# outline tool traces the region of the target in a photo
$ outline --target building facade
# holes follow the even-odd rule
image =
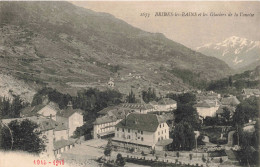
[[[166,122],[162,119],[156,115],[152,114],[145,114],[131,113],[126,118],[121,121],[115,126],[116,130],[115,132],[115,136],[112,140],[113,145],[116,147],[121,147],[129,149],[134,149],[138,151],[143,150],[148,151],[152,151],[150,150],[155,149],[155,145],[160,141],[169,139],[169,128]]]

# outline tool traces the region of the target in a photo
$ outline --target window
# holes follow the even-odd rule
[[[161,137],[161,140],[163,140],[163,137]]]
[[[122,130],[124,133],[124,128]]]
[[[163,126],[164,128],[164,124],[163,122]]]
[[[140,133],[140,130],[138,130],[138,133]]]
[[[143,131],[141,131],[141,134],[143,134]]]
[[[160,138],[158,138],[158,141],[160,141]]]
[[[141,137],[141,141],[143,141],[143,137]]]
[[[165,128],[165,132],[166,134],[166,130]]]
[[[158,130],[158,135],[160,135],[160,132]]]
[[[130,133],[130,129],[128,129],[128,133]]]
[[[163,131],[162,129],[162,133],[163,135]]]
[[[119,128],[117,128],[117,131],[119,131]]]
[[[160,123],[160,127],[161,129],[161,125]]]

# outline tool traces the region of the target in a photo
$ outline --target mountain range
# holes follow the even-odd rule
[[[196,51],[200,52],[206,55],[215,57],[224,61],[232,68],[240,72],[242,71],[251,70],[255,68],[256,66],[260,65],[260,41],[253,41],[248,39],[235,36],[233,36],[228,38],[221,42],[216,43],[212,43],[206,44],[200,47],[196,48]]]
[[[148,87],[152,87],[161,92],[170,90],[175,91],[183,91],[194,87],[194,82],[215,80],[223,77],[229,75],[232,71],[225,62],[216,58],[207,56],[166,38],[163,34],[146,32],[133,26],[106,13],[100,13],[76,6],[68,2],[0,2],[0,67],[2,75],[8,75],[32,85],[39,85],[52,87],[65,93],[75,94],[76,91],[90,87],[107,88],[107,82],[112,79],[115,84],[115,88],[123,93],[127,94],[130,89],[142,90]],[[192,77],[188,80],[183,78],[182,72]]]

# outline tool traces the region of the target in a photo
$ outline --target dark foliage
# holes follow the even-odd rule
[[[213,81],[208,84],[207,89],[208,90],[212,90],[219,93],[230,93],[236,95],[240,94],[241,90],[245,88],[257,88],[260,86],[259,82],[254,75],[256,75],[257,69],[256,69],[252,71],[246,71],[240,74],[236,74],[232,76],[218,80]]]
[[[168,93],[166,97],[170,98],[176,101],[178,105],[181,104],[187,104],[194,105],[196,102],[196,95],[192,93],[175,94],[172,93],[169,94]]]
[[[17,96],[11,101],[11,100],[6,98],[0,99],[0,114],[2,117],[3,118],[16,118],[20,117],[20,112],[23,108],[27,106],[28,104],[23,102],[20,98],[21,97]]]
[[[120,103],[121,103],[122,94],[120,92],[113,90],[100,91],[100,90],[90,88],[92,89],[85,90],[82,92],[78,92],[78,94],[77,96],[72,98],[73,108],[79,108],[83,110],[84,112],[84,119],[85,121],[89,120],[94,121],[97,116],[97,112],[109,106],[117,105]]]
[[[251,120],[259,117],[260,99],[256,97],[251,97],[249,98],[248,98],[243,101],[237,106],[236,111],[233,116],[233,125],[237,125],[235,124],[241,125],[248,122],[250,118]]]
[[[24,120],[20,122],[19,123],[16,119],[15,121],[11,121],[7,126],[9,127],[3,126],[2,125],[1,136],[1,148],[7,150],[11,150],[9,149],[16,150],[20,150],[32,153],[39,153],[45,149],[44,140],[40,137],[41,133],[38,129],[38,125],[28,120]],[[12,145],[12,141],[13,139],[13,143]]]
[[[104,150],[104,155],[106,156],[110,156],[112,151],[112,144],[111,140],[108,140],[108,142]]]
[[[177,124],[183,121],[187,122],[196,130],[200,129],[200,122],[198,114],[195,108],[189,104],[179,104],[177,107],[176,111],[174,111],[175,119],[175,123]]]
[[[192,149],[195,145],[195,135],[194,131],[192,127],[189,123],[185,122],[181,121],[183,122],[178,123],[175,127],[175,128],[173,132],[173,140],[174,142],[172,144],[174,150],[186,150],[188,151]]]
[[[77,127],[75,131],[74,132],[74,136],[72,137],[77,138],[81,136],[84,136],[84,139],[87,140],[91,139],[92,137],[91,132],[93,129],[93,125],[89,123],[86,123],[80,127]]]
[[[152,89],[150,86],[147,91],[142,91],[142,97],[144,102],[147,103],[151,102],[152,101],[157,101],[158,99],[155,92],[155,89]]]
[[[203,89],[207,86],[207,82],[200,77],[200,73],[195,73],[189,70],[185,69],[173,68],[170,72],[179,78],[180,78],[184,81],[183,82],[188,84],[196,88]]]
[[[45,97],[48,97],[49,100],[58,104],[60,108],[60,109],[64,109],[67,105],[70,100],[71,102],[72,97],[68,94],[63,94],[57,91],[56,89],[44,87],[44,88],[40,90],[34,95],[33,100],[31,105],[34,106],[41,104],[42,104],[43,101]]]
[[[131,88],[131,91],[127,97],[126,100],[127,103],[136,103],[136,100],[135,95],[132,90]]]
[[[119,152],[117,155],[116,162],[116,164],[119,166],[124,166],[125,164],[125,160]]]

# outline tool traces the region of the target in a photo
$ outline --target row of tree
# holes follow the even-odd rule
[[[0,114],[2,118],[16,118],[20,117],[20,113],[22,109],[28,105],[28,104],[23,102],[19,96],[15,96],[14,99],[5,98],[5,97],[1,99],[0,97]]]

